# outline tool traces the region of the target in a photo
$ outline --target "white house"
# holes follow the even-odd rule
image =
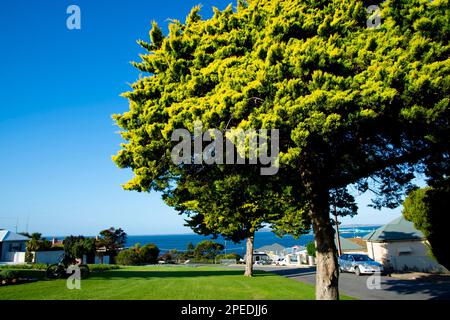
[[[285,247],[277,243],[273,243],[275,244],[264,246],[254,251],[258,252],[262,252],[268,255],[271,260],[275,261],[279,259],[280,258],[284,257],[286,249]]]
[[[0,263],[24,263],[25,259],[26,243],[29,239],[28,237],[18,234],[12,232],[7,230],[0,230]]]
[[[308,263],[307,258],[307,252],[305,247],[296,245],[290,248],[287,248],[285,253],[284,260],[287,266],[288,265],[297,265],[306,264]]]
[[[367,235],[363,238],[366,242],[369,257],[381,263],[387,267],[391,267],[396,271],[405,271],[410,270],[427,272],[434,271],[441,271],[445,269],[429,256],[428,243],[424,235],[419,230],[415,229],[414,224],[408,221],[401,216]]]

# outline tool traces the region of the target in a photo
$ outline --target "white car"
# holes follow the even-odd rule
[[[255,265],[268,265],[272,262],[269,260],[257,260],[259,261],[255,261],[254,264]]]
[[[278,266],[286,266],[287,264],[287,263],[286,259],[282,258],[280,258],[274,263]]]
[[[370,258],[366,255],[362,254],[345,254],[340,256],[338,260],[339,267],[340,273],[345,271],[349,272],[353,272],[357,275],[365,274],[382,273],[384,272],[383,265],[377,262]]]

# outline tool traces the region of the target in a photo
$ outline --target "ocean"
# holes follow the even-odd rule
[[[174,235],[128,235],[126,245],[128,247],[134,246],[137,242],[142,245],[150,243],[155,244],[161,251],[163,253],[169,250],[174,249],[181,251],[186,250],[187,243],[192,242],[194,246],[201,241],[213,238],[194,234],[176,234]],[[285,236],[281,238],[269,231],[260,231],[255,234],[254,247],[257,249],[263,246],[277,243],[285,247],[291,247],[295,245],[300,245],[304,246],[309,242],[314,240],[314,236],[311,234],[302,235],[299,239],[296,239],[291,236]],[[356,228],[344,227],[340,227],[341,237],[351,238],[356,237],[362,237],[378,228],[380,226],[365,226]],[[226,253],[234,252],[244,256],[245,250],[245,242],[237,243],[237,244],[230,241],[226,241],[220,237],[212,241],[219,242],[225,246]]]

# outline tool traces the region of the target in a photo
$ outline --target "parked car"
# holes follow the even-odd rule
[[[339,267],[340,273],[345,271],[349,272],[353,272],[357,275],[366,274],[379,273],[383,273],[383,266],[366,255],[362,254],[345,254],[340,256],[338,260]]]
[[[286,266],[287,264],[287,262],[285,258],[279,258],[276,262],[275,260],[275,264],[278,266]]]
[[[265,260],[259,260],[254,262],[254,265],[269,265],[271,264],[271,260],[267,260],[263,259]]]

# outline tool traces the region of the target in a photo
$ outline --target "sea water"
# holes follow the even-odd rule
[[[234,243],[231,241],[227,241],[220,236],[216,239],[195,234],[175,234],[171,235],[128,235],[126,245],[128,247],[133,246],[137,243],[142,245],[150,243],[155,244],[161,251],[163,253],[169,250],[175,249],[179,251],[185,251],[188,243],[192,243],[194,246],[201,241],[209,239],[222,244],[225,246],[225,252],[228,253],[234,252],[243,255],[245,252],[245,241],[238,243]],[[314,240],[313,234],[306,234],[301,236],[297,239],[291,236],[279,237],[272,232],[268,231],[260,231],[255,234],[254,247],[256,249],[266,245],[270,245],[277,243],[285,247],[291,247],[297,245],[304,246],[309,242]],[[377,226],[369,226],[371,227],[346,228],[341,228],[341,237],[349,238],[358,237],[362,237],[369,233],[377,228]]]

